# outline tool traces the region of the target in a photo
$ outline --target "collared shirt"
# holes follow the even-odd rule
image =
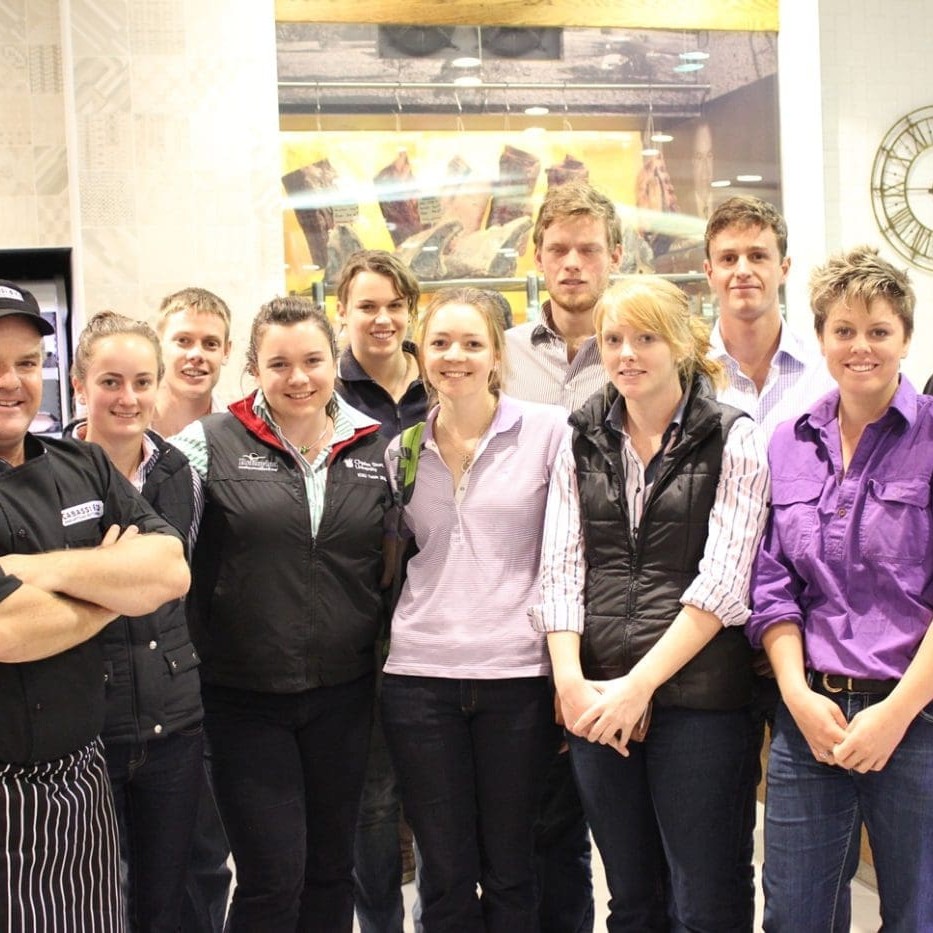
[[[744,624],[748,617],[749,577],[757,546],[767,515],[768,475],[763,434],[751,419],[739,418],[733,425],[724,444],[720,476],[709,520],[709,533],[697,575],[679,601],[716,615],[724,626]],[[584,591],[586,562],[575,468],[572,457],[558,460],[549,495],[542,553],[541,601],[529,609],[532,627],[541,632],[570,631],[582,634],[584,627]],[[623,463],[638,462],[638,470],[626,469],[625,485],[634,525],[644,506],[644,494],[636,489],[644,482],[644,468],[630,443],[619,438],[623,446]],[[664,435],[672,439],[678,429],[671,425]],[[683,401],[674,418],[683,418]],[[612,424],[612,410],[606,422]]]
[[[762,390],[759,394],[754,381],[742,372],[739,364],[725,349],[718,320],[710,335],[711,347],[709,356],[724,364],[728,383],[716,393],[720,401],[745,411],[762,427],[767,438],[771,437],[777,425],[783,421],[798,417],[819,399],[836,388],[836,384],[830,375],[820,354],[809,347],[782,322],[778,349],[774,355]]]
[[[506,352],[505,391],[513,397],[546,404],[559,405],[568,411],[574,411],[607,382],[607,376],[602,365],[595,336],[590,337],[580,344],[572,362],[568,362],[566,340],[554,329],[548,300],[542,307],[542,323],[528,323],[506,330]]]
[[[342,352],[338,361],[338,378],[335,388],[342,398],[355,408],[380,422],[380,433],[390,440],[410,426],[424,420],[427,407],[427,390],[420,377],[416,377],[408,386],[398,402],[380,385],[367,374],[348,347]],[[417,358],[417,349],[414,343],[405,340],[403,347],[404,353]]]
[[[778,428],[770,445],[773,511],[755,569],[753,584],[753,614],[746,631],[755,646],[769,626],[789,620],[803,629],[806,665],[814,670],[856,677],[885,679],[902,677],[933,618],[933,509],[930,490],[933,479],[933,398],[919,395],[903,375],[889,409],[879,420],[865,428],[847,470],[843,471],[838,420],[838,392],[821,400],[803,416]]]
[[[310,513],[312,533],[317,534],[323,510],[329,457],[333,446],[352,437],[357,428],[373,424],[373,420],[350,406],[337,393],[333,396],[337,403],[333,433],[327,444],[321,449],[313,461],[309,463],[283,433],[274,420],[261,390],[257,388],[252,409],[269,425],[284,448],[290,452],[303,475]],[[209,447],[201,421],[195,421],[168,440],[185,454],[202,483],[207,481],[209,467]],[[199,497],[203,506],[203,491]]]
[[[473,462],[456,487],[433,438],[437,407],[428,416],[412,499],[404,508],[404,519],[420,550],[408,563],[408,574],[392,621],[390,653],[384,670],[389,673],[422,676],[481,679],[540,676],[550,672],[545,639],[527,625],[526,606],[539,600],[538,575],[544,512],[555,459],[569,456],[570,431],[564,410],[520,401],[501,395],[495,417],[478,445]],[[390,474],[394,476],[392,464],[399,440],[391,443],[385,459]]]

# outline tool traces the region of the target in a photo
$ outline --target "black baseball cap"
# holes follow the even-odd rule
[[[55,332],[52,324],[41,316],[40,309],[37,301],[32,294],[12,281],[0,279],[0,318],[12,315],[17,315],[29,318],[43,336],[50,336]]]

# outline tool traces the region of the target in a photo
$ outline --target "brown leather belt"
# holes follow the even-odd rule
[[[899,679],[875,679],[851,677],[846,675],[832,674],[815,671],[810,671],[812,687],[821,689],[830,694],[837,694],[842,692],[881,695],[889,695],[899,683]]]

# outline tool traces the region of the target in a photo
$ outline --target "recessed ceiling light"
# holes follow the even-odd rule
[[[477,67],[482,64],[480,58],[469,56],[455,58],[451,61],[451,65],[456,68],[468,68]]]
[[[759,174],[740,174],[736,176],[736,181],[746,183],[758,182],[762,181],[762,176]]]
[[[695,72],[704,68],[704,64],[700,62],[695,62],[685,61],[673,67],[673,71],[677,73],[686,73]]]
[[[661,132],[652,134],[650,138],[652,142],[661,143],[665,143],[673,141],[673,136],[669,134]]]
[[[695,50],[681,52],[679,56],[683,61],[704,61],[710,58],[710,53],[705,51],[696,50]]]
[[[715,180],[710,183],[711,187],[718,188],[722,188],[731,186],[731,181],[727,179],[723,179],[721,180]]]
[[[530,106],[524,109],[524,113],[529,116],[541,116],[549,114],[549,108],[545,106]]]
[[[535,136],[542,135],[546,133],[546,128],[544,127],[535,125],[524,128],[523,133],[529,135]]]
[[[482,78],[477,75],[463,75],[455,78],[453,82],[455,85],[463,87],[474,86],[478,86],[482,85]]]
[[[660,155],[660,150],[655,147],[644,147],[641,151],[641,155],[645,157],[652,157]]]

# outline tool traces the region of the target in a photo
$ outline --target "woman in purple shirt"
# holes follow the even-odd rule
[[[770,446],[773,510],[753,579],[753,616],[746,628],[752,644],[765,646],[783,694],[774,729],[768,770],[764,878],[766,931],[848,931],[851,911],[849,885],[858,865],[860,827],[865,824],[873,852],[885,931],[933,930],[933,634],[933,565],[931,491],[933,475],[933,399],[919,395],[898,370],[911,338],[915,297],[906,275],[878,257],[876,250],[862,246],[814,271],[810,285],[817,335],[837,389],[799,418],[778,427]]]

